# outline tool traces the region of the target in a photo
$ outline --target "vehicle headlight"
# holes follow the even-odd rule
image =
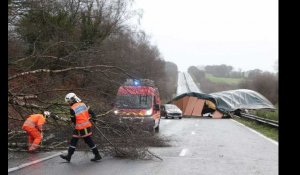
[[[118,110],[114,110],[114,114],[118,115],[117,114],[120,112]]]
[[[146,110],[145,115],[151,115],[152,113],[152,109],[148,109],[150,110]]]

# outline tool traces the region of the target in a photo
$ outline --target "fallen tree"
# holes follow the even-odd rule
[[[118,1],[94,0],[88,1],[74,0],[34,1],[26,0],[22,1],[12,0],[9,2],[8,67],[8,110],[9,146],[9,150],[26,151],[26,133],[19,132],[23,123],[28,115],[41,112],[45,110],[55,113],[65,119],[69,116],[69,106],[64,103],[64,96],[70,92],[74,92],[97,113],[106,115],[98,115],[102,119],[96,123],[94,128],[94,137],[102,152],[122,157],[142,157],[142,153],[152,154],[145,149],[150,145],[151,139],[156,142],[160,139],[153,135],[142,133],[130,124],[124,126],[113,122],[118,122],[111,119],[111,114],[105,112],[111,108],[110,104],[114,101],[117,88],[128,78],[147,78],[155,80],[161,92],[161,96],[168,96],[169,91],[165,86],[167,78],[164,68],[164,62],[157,47],[150,44],[149,39],[144,32],[132,28],[124,22],[139,13],[130,7],[132,0]],[[41,151],[55,149],[66,149],[72,132],[72,128],[68,121],[48,119],[44,140],[41,147]],[[150,141],[143,143],[140,136]],[[86,149],[86,144],[81,148],[79,142],[79,149]],[[47,139],[52,133],[55,137]],[[137,146],[133,143],[140,144]]]
[[[115,116],[110,113],[97,118],[93,124],[92,130],[93,134],[93,138],[100,152],[105,155],[124,158],[137,159],[150,159],[154,157],[162,160],[160,157],[149,151],[148,147],[163,147],[168,146],[168,139],[162,137],[152,132],[146,131],[143,128],[140,122],[132,121],[134,120],[123,121],[117,116]],[[73,128],[70,121],[61,119],[57,121],[53,119],[51,119],[50,123],[56,123],[56,125],[45,125],[44,138],[38,151],[61,150],[66,150],[69,145],[69,140],[72,134]],[[27,151],[27,134],[24,132],[15,130],[9,132],[8,147],[10,151]],[[88,147],[82,141],[78,143],[77,150],[85,151],[89,151]]]

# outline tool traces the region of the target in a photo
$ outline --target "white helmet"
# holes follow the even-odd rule
[[[43,113],[46,119],[47,118],[49,117],[51,113],[48,111],[44,111]]]
[[[69,104],[77,102],[81,102],[81,99],[77,97],[75,93],[68,93],[65,97],[65,102],[69,103]]]

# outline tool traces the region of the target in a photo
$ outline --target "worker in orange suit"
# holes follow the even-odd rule
[[[30,152],[34,152],[39,146],[39,145],[43,138],[42,132],[43,130],[43,125],[45,124],[46,120],[50,115],[50,112],[48,111],[44,111],[43,114],[33,114],[28,116],[22,127],[22,129],[26,131],[28,135],[28,151]]]
[[[80,138],[82,138],[87,145],[89,146],[93,153],[95,157],[90,160],[95,162],[103,158],[100,155],[96,145],[92,139],[92,129],[91,131],[92,124],[89,119],[94,120],[95,120],[96,114],[84,103],[81,100],[75,93],[69,93],[65,96],[65,100],[70,106],[71,121],[74,123],[75,127],[73,131],[72,139],[71,139],[69,148],[68,149],[68,154],[64,155],[60,155],[61,158],[66,160],[70,163],[71,158],[75,151],[77,143]],[[91,114],[91,119],[90,117]]]

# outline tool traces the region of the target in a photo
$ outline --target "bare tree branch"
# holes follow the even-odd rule
[[[128,76],[133,78],[133,76],[129,74],[124,70],[120,68],[115,66],[101,65],[94,65],[96,66],[92,66],[76,67],[72,67],[64,69],[58,70],[41,69],[20,73],[9,77],[8,80],[9,81],[16,78],[27,75],[31,74],[42,73],[58,73],[65,72],[73,70],[81,70],[93,68],[115,68],[122,71],[122,72]]]
[[[29,104],[24,102],[18,102],[14,100],[12,101],[8,102],[11,104],[13,104],[19,106],[28,108],[41,109],[46,109],[48,108],[44,106],[40,106],[36,104],[31,103],[33,104]]]
[[[39,98],[35,95],[27,95],[25,96],[15,96],[15,98],[17,98],[19,100],[31,99],[35,99]]]

